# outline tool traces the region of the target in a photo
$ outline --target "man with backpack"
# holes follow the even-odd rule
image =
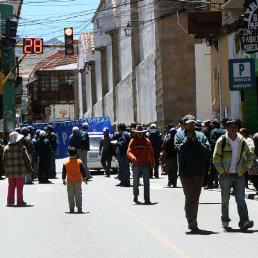
[[[156,124],[151,124],[150,130],[146,133],[146,136],[150,141],[153,149],[155,162],[154,173],[155,178],[159,178],[159,160],[161,149],[163,142],[161,133],[157,130],[157,128]],[[150,172],[150,178],[153,178],[153,169],[151,169]]]
[[[86,175],[87,179],[92,178],[92,177],[89,172],[89,170],[87,166],[87,152],[89,149],[89,137],[87,131],[83,131],[83,129],[86,130],[87,125],[85,124],[84,123],[83,128],[81,132],[77,126],[73,127],[72,132],[69,139],[69,146],[72,147],[76,148],[78,153],[79,158],[81,159],[85,167],[86,171]]]
[[[230,219],[229,216],[229,205],[230,193],[232,186],[233,188],[237,205],[240,220],[238,224],[241,230],[246,230],[254,225],[253,221],[250,221],[249,218],[247,207],[245,200],[245,178],[244,174],[251,168],[253,161],[253,155],[248,146],[245,140],[238,132],[239,128],[239,123],[235,120],[229,120],[226,125],[227,133],[219,138],[214,149],[213,160],[215,166],[220,175],[221,196],[222,200],[222,205],[221,209],[222,215],[221,217],[222,225],[226,230],[229,226]]]
[[[112,157],[114,148],[111,142],[112,139],[109,134],[109,130],[106,126],[103,130],[103,133],[104,135],[100,142],[99,151],[99,153],[101,157],[101,162],[102,166],[105,171],[107,177],[110,177],[110,172]]]
[[[78,152],[79,157],[82,161],[85,167],[87,179],[93,178],[92,177],[90,174],[87,164],[87,154],[90,149],[89,137],[88,132],[89,125],[86,121],[83,125],[81,132],[80,130],[81,138],[81,145],[79,149],[77,150]]]

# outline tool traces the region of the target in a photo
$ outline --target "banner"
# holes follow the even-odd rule
[[[56,158],[59,159],[64,158],[68,156],[69,138],[72,133],[72,128],[75,126],[79,127],[79,129],[83,129],[82,128],[83,123],[87,122],[89,125],[89,131],[88,129],[89,134],[92,133],[102,133],[104,127],[108,127],[109,129],[110,134],[113,134],[113,129],[110,120],[111,119],[107,116],[104,117],[88,118],[74,120],[60,121],[44,123],[36,123],[23,125],[25,126],[32,125],[35,129],[35,130],[39,129],[44,130],[44,129],[47,125],[51,125],[53,128],[54,133],[57,135],[57,145]]]

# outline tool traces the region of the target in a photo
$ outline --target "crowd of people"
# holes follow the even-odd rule
[[[161,173],[168,175],[168,187],[176,187],[179,176],[185,197],[185,212],[189,230],[198,230],[197,218],[199,199],[202,188],[206,189],[221,188],[222,208],[221,220],[223,228],[228,228],[230,220],[229,215],[229,200],[232,188],[235,196],[240,219],[239,224],[240,229],[244,230],[253,227],[253,221],[249,220],[248,212],[245,200],[245,187],[249,187],[249,181],[253,183],[254,187],[258,192],[258,173],[257,169],[258,143],[258,133],[250,136],[247,128],[242,128],[240,120],[229,120],[225,118],[221,121],[217,120],[197,121],[193,115],[185,115],[176,127],[169,123],[165,128],[163,134],[158,130],[156,124],[152,124],[148,127],[134,122],[128,127],[123,123],[118,124],[117,131],[111,135],[107,126],[103,130],[103,136],[100,142],[99,151],[101,158],[101,163],[107,177],[110,177],[111,160],[114,155],[118,162],[118,173],[117,178],[120,182],[116,186],[125,187],[131,187],[130,177],[132,172],[133,184],[133,200],[137,205],[139,201],[139,190],[140,178],[143,177],[144,189],[144,204],[151,204],[150,193],[150,179],[159,177]],[[45,129],[35,131],[32,126],[18,128],[10,134],[8,139],[0,132],[1,159],[0,166],[1,180],[4,173],[9,182],[7,206],[13,206],[15,188],[17,188],[17,206],[27,205],[23,200],[23,184],[33,184],[33,180],[37,179],[41,184],[51,183],[49,179],[56,178],[55,155],[57,144],[57,138],[50,124]],[[90,149],[90,141],[88,133],[89,123],[84,123],[81,130],[77,127],[73,127],[69,140],[69,158],[64,162],[62,174],[63,183],[67,188],[70,211],[73,214],[75,206],[82,212],[82,204],[81,181],[87,182],[92,177],[87,166],[87,154]]]

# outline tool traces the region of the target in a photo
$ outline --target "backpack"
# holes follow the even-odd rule
[[[81,134],[80,138],[81,144],[81,149],[87,150],[88,152],[89,148],[89,137],[87,132],[85,131],[81,131],[80,134]]]
[[[220,129],[216,128],[218,129],[214,131],[210,138],[210,139],[212,150],[214,150],[217,140],[223,135],[225,135],[225,131],[222,129]]]

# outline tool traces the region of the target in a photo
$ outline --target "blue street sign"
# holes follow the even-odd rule
[[[234,91],[239,90],[251,90],[255,89],[256,84],[255,69],[255,60],[251,58],[249,59],[229,59],[229,76],[230,90]]]

